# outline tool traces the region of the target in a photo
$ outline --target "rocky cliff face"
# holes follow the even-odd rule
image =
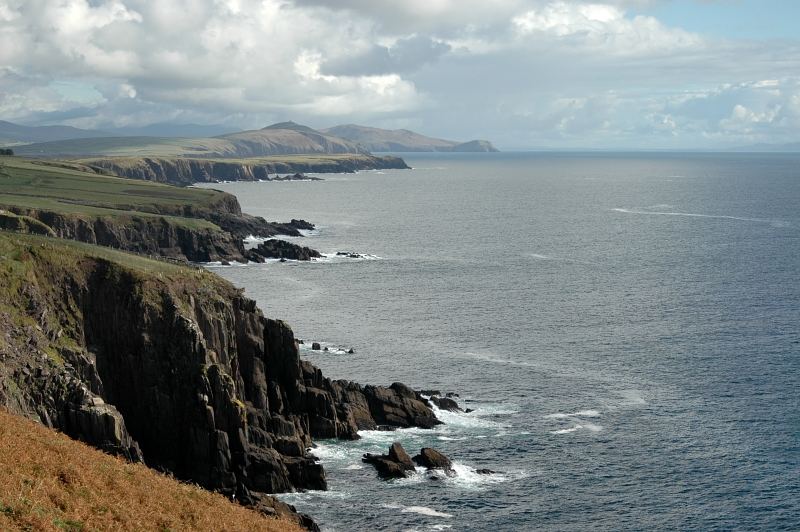
[[[223,280],[207,272],[156,264],[153,272],[77,253],[51,240],[17,236],[1,236],[16,249],[0,269],[6,293],[0,308],[0,403],[15,412],[26,415],[107,450],[149,464],[206,487],[233,495],[246,504],[287,511],[265,494],[302,489],[326,489],[325,471],[308,451],[313,438],[356,438],[358,429],[372,429],[381,425],[431,427],[439,423],[421,396],[400,383],[384,388],[326,379],[315,366],[300,360],[292,331],[285,323],[264,317],[253,301]]]
[[[57,237],[150,255],[156,255],[185,261],[204,262],[224,260],[245,262],[242,237],[229,232],[207,227],[192,227],[176,223],[165,217],[133,215],[122,217],[91,216],[60,213],[43,210],[12,207],[8,209],[18,215],[39,221]]]
[[[355,154],[349,157],[329,158],[312,158],[269,162],[263,161],[245,162],[179,158],[156,158],[144,157],[135,159],[125,158],[109,158],[85,160],[82,164],[100,173],[110,173],[123,177],[153,181],[183,186],[201,182],[270,180],[270,174],[311,172],[330,173],[352,172],[370,169],[405,169],[409,167],[398,157]]]
[[[187,225],[166,217],[130,214],[126,216],[97,216],[61,213],[45,210],[10,206],[5,210],[0,210],[0,229],[51,236],[128,251],[184,261],[198,262],[231,261],[245,262],[269,255],[260,255],[256,252],[245,250],[243,239],[250,235],[262,237],[271,237],[276,235],[301,236],[300,230],[314,226],[303,220],[296,220],[286,223],[268,222],[261,218],[235,212],[239,207],[235,201],[235,209],[209,212],[191,212],[192,217],[200,217],[215,224],[218,228],[205,224]],[[309,249],[293,245],[299,249]]]

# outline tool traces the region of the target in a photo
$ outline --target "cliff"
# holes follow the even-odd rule
[[[313,438],[357,438],[357,431],[385,425],[431,427],[439,423],[422,397],[401,383],[380,387],[326,379],[316,367],[299,359],[298,347],[288,324],[268,318],[242,292],[212,273],[144,259],[107,249],[31,235],[0,233],[0,331],[0,405],[107,451],[144,463],[269,512],[287,510],[267,494],[302,489],[326,489],[325,471],[308,450]],[[313,529],[313,521],[298,516],[298,521]]]
[[[326,134],[334,135],[357,143],[370,151],[377,152],[495,152],[499,151],[487,140],[474,140],[466,142],[460,142],[425,136],[406,129],[389,130],[352,124],[336,126],[323,130]]]
[[[193,158],[121,157],[80,160],[81,164],[99,173],[111,173],[122,177],[152,181],[181,186],[205,182],[232,181],[249,181],[270,180],[270,174],[285,173],[348,173],[361,170],[382,169],[408,169],[406,163],[398,157],[361,154],[347,154],[349,155],[329,156],[300,155],[281,157],[228,160],[199,159]]]
[[[297,219],[287,223],[268,222],[262,218],[243,214],[235,196],[220,191],[192,188],[179,188],[156,183],[99,175],[79,163],[58,161],[31,161],[18,158],[4,158],[0,167],[0,228],[26,233],[43,234],[140,253],[196,262],[219,261],[244,261],[253,254],[246,253],[242,240],[250,235],[269,237],[277,235],[300,236],[300,229],[314,228],[306,222]]]

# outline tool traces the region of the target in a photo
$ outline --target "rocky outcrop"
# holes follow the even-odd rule
[[[277,175],[269,180],[276,181],[295,181],[299,180],[316,181],[320,181],[323,179],[316,177],[310,176],[300,173],[295,173],[291,175],[285,175],[283,176]]]
[[[422,448],[419,454],[413,457],[414,462],[428,469],[441,469],[448,473],[453,474],[452,462],[449,458],[433,448]]]
[[[375,467],[379,475],[384,478],[402,478],[408,476],[409,473],[415,471],[415,465],[411,458],[400,443],[396,442],[391,445],[387,455],[377,455],[369,453],[364,454],[362,458],[363,462],[371,464]]]
[[[20,216],[8,211],[0,209],[0,229],[23,233],[35,234],[47,236],[56,236],[52,229],[38,220],[27,216]]]
[[[437,392],[429,395],[428,402],[440,409],[453,412],[461,412],[463,411],[458,404],[452,397],[455,394],[447,394],[446,396],[442,396]]]
[[[258,260],[259,254],[245,251],[243,240],[248,236],[271,237],[277,235],[302,236],[301,230],[313,229],[314,225],[304,220],[293,220],[288,223],[268,222],[262,218],[242,214],[237,202],[218,211],[200,211],[188,213],[198,217],[203,217],[217,226],[184,220],[178,221],[167,216],[151,216],[147,214],[136,214],[111,216],[61,213],[52,211],[11,206],[0,212],[0,228],[27,233],[47,235],[144,254],[191,262],[236,261]],[[289,244],[309,257],[320,256],[315,250]]]
[[[253,301],[225,281],[206,271],[153,265],[151,271],[85,255],[56,241],[27,241],[25,236],[0,236],[0,246],[16,245],[17,252],[2,266],[4,305],[0,311],[0,405],[115,453],[138,460],[254,506],[273,505],[265,494],[304,489],[326,489],[326,472],[309,451],[313,438],[356,439],[358,431],[386,425],[432,427],[439,422],[420,395],[398,382],[387,388],[326,379],[318,368],[300,358],[292,331],[286,323],[264,317]]]
[[[249,250],[248,257],[250,260],[259,261],[263,258],[272,258],[305,261],[309,261],[313,258],[320,258],[321,254],[316,250],[306,247],[297,245],[286,241],[275,239],[270,239],[261,243],[255,248]]]
[[[236,161],[178,158],[155,158],[151,157],[131,158],[111,158],[89,159],[81,161],[83,165],[99,173],[110,173],[123,177],[153,181],[182,186],[203,182],[236,181],[264,181],[273,179],[270,174],[333,173],[353,172],[361,170],[382,169],[405,169],[409,168],[401,158],[390,156],[376,156],[364,154],[353,154],[333,157],[288,157],[284,160],[256,159],[249,161]]]
[[[9,210],[19,215],[39,221],[57,237],[149,255],[160,256],[184,261],[203,262],[230,260],[245,262],[243,243],[239,237],[229,232],[206,226],[192,226],[173,221],[166,217],[140,215],[118,216],[93,216],[62,213],[44,210],[10,207]]]

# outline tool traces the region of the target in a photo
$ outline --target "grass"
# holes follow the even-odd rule
[[[98,246],[78,241],[4,231],[0,230],[0,274],[4,267],[13,267],[15,262],[33,256],[46,261],[51,261],[55,264],[62,262],[66,264],[77,264],[86,258],[103,260],[120,264],[129,269],[145,274],[157,274],[196,279],[200,284],[205,283],[216,285],[222,279],[206,270],[163,260],[159,260],[106,247]]]
[[[132,464],[99,451],[31,421],[0,410],[0,530],[33,530],[81,532],[115,530],[146,531],[206,530],[292,532],[301,530],[296,525],[282,520],[269,518],[231,502],[222,496],[189,484],[182,483],[139,464]]]
[[[13,157],[5,157],[0,160],[0,206],[12,206],[96,217],[102,216],[129,217],[134,215],[163,217],[178,225],[194,228],[219,229],[216,225],[206,220],[176,216],[163,216],[160,212],[178,212],[184,207],[211,209],[221,198],[221,193],[210,190],[174,187],[155,183],[100,175],[71,168],[67,165],[59,166],[40,161],[34,161]]]
[[[341,154],[299,154],[279,155],[239,158],[222,158],[216,157],[204,158],[180,157],[180,159],[195,160],[202,162],[211,162],[225,164],[237,164],[253,166],[281,164],[315,164],[336,163],[351,160],[368,160],[374,157],[370,155],[351,153],[343,153]],[[163,156],[152,153],[140,157],[120,156],[113,156],[112,161],[123,168],[134,168],[140,165],[144,157],[158,158]],[[80,158],[73,161],[74,163],[90,165],[98,158]]]
[[[130,137],[110,137],[106,138],[75,139],[15,147],[15,153],[22,155],[35,156],[61,156],[75,154],[81,154],[103,156],[137,156],[168,157],[193,154],[200,155],[207,153],[225,153],[234,149],[229,141],[223,139],[207,138],[190,138]]]

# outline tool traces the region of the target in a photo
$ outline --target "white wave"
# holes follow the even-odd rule
[[[342,469],[349,470],[360,470],[366,468],[362,465],[356,464],[352,464],[350,465],[345,467]]]
[[[741,217],[726,215],[714,215],[694,213],[659,211],[636,210],[620,208],[614,208],[611,210],[622,213],[647,215],[674,216],[700,218],[720,219],[776,224],[784,224],[788,225],[788,222],[777,220],[758,218]]]
[[[256,245],[266,241],[266,240],[270,239],[266,237],[258,237],[254,235],[251,234],[246,237],[242,240],[245,244]]]
[[[588,410],[583,410],[572,413],[557,413],[546,415],[545,418],[550,419],[564,419],[576,417],[582,417],[580,418],[591,417],[600,417],[602,413],[597,410],[591,409],[586,409]]]
[[[490,354],[486,354],[470,352],[462,352],[463,356],[491,363],[519,367],[529,367],[531,368],[538,367],[541,365],[523,361],[518,361],[495,356]]]
[[[453,412],[440,409],[433,404],[431,408],[438,419],[440,419],[445,425],[451,429],[477,428],[488,429],[494,429],[507,428],[509,424],[500,423],[495,421],[483,418],[482,415],[493,415],[490,413],[484,413],[478,405],[473,412],[468,414],[463,412]]]
[[[410,506],[408,507],[404,507],[401,511],[401,513],[414,513],[431,517],[452,518],[452,514],[441,512],[428,507],[420,506]]]
[[[486,474],[478,473],[476,468],[455,460],[452,464],[452,468],[455,474],[451,476],[442,476],[441,472],[434,470],[425,472],[429,476],[437,476],[444,483],[457,488],[472,491],[480,491],[488,488],[494,485],[516,480],[527,477],[528,473],[521,470],[502,472],[498,472]]]
[[[361,261],[382,260],[382,257],[376,255],[360,253],[357,253],[358,257],[353,257],[342,255],[337,254],[337,252],[332,252],[328,253],[321,253],[323,259],[322,262],[341,261]]]
[[[536,259],[545,260],[551,260],[553,259],[549,256],[541,254],[534,253],[530,253],[529,256]]]
[[[339,444],[327,444],[318,442],[315,447],[311,449],[310,453],[324,462],[348,460],[352,454],[346,446]]]
[[[321,349],[317,350],[312,349],[312,345],[314,341],[304,339],[302,344],[299,344],[299,349],[303,351],[307,351],[314,354],[332,354],[343,355],[350,354],[348,352],[350,348],[339,346],[333,344],[320,341],[319,342]]]
[[[647,401],[639,390],[625,390],[620,393],[625,400],[625,405],[643,405],[647,404]]]
[[[556,430],[554,431],[550,431],[550,434],[558,435],[563,434],[565,434],[578,431],[579,430],[584,427],[581,425],[576,425],[570,428]]]
[[[578,431],[583,429],[587,430],[591,432],[599,432],[603,430],[602,426],[590,423],[584,423],[582,424],[577,424],[573,426],[568,428],[555,430],[550,432],[550,434],[557,435],[566,434]]]
[[[220,261],[211,261],[213,262],[208,262],[194,263],[205,268],[225,268],[242,267],[247,266],[254,263],[246,262],[248,263],[242,263],[235,261],[233,261],[227,264],[224,264]]]

